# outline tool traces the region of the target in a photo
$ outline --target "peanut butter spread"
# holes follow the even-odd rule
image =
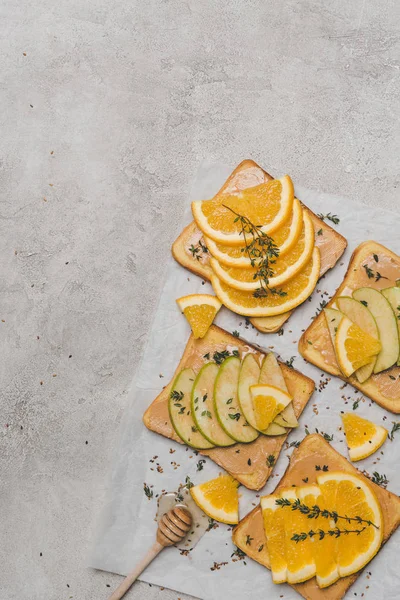
[[[316,483],[316,466],[327,466],[330,471],[340,471],[360,475],[350,462],[336,451],[320,436],[315,433],[306,437],[298,449],[293,452],[288,469],[280,481],[275,491],[285,487],[304,485],[305,478],[309,484]],[[240,522],[233,535],[233,542],[253,559],[269,568],[269,560],[264,531],[261,507],[259,506]],[[328,588],[321,589],[317,586],[315,578],[304,583],[292,586],[307,600],[338,600],[343,597],[346,591],[355,580],[358,573],[340,580]],[[400,500],[397,496],[378,486],[366,479],[378,498],[383,513],[384,533],[384,541],[387,540],[400,523]],[[250,546],[246,543],[247,536],[253,539]]]
[[[214,353],[227,349],[230,353],[237,351],[242,360],[247,353],[253,353],[259,360],[261,365],[264,354],[256,348],[247,344],[215,326],[211,327],[203,339],[196,340],[191,336],[185,350],[177,371],[169,384],[154,401],[147,410],[144,416],[144,423],[151,430],[164,436],[181,442],[174,431],[169,417],[168,404],[169,393],[174,379],[178,372],[185,367],[190,367],[197,373],[206,362],[213,359]],[[251,489],[260,489],[265,483],[280,452],[287,436],[270,436],[260,435],[255,441],[249,444],[238,443],[228,448],[215,448],[200,453],[209,457],[247,487]],[[282,370],[290,394],[294,398],[293,403],[296,416],[300,415],[312,393],[314,389],[314,381],[281,363]],[[267,460],[271,455],[275,458],[272,463]]]

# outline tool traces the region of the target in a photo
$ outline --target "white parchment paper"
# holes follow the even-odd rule
[[[218,475],[220,469],[208,458],[201,471],[196,470],[199,457],[192,450],[150,432],[143,425],[141,415],[171,378],[190,334],[190,328],[175,304],[175,298],[189,293],[212,292],[211,286],[176,263],[171,256],[166,259],[166,278],[141,365],[133,381],[110,482],[108,497],[94,542],[90,566],[125,575],[154,541],[156,526],[154,519],[157,507],[156,496],[162,492],[176,490],[188,474],[194,483],[200,483]],[[333,213],[340,217],[339,231],[347,238],[349,245],[338,265],[318,284],[311,301],[298,308],[284,327],[284,335],[262,334],[245,324],[245,319],[222,307],[215,323],[229,331],[238,330],[241,338],[273,350],[286,360],[294,356],[294,367],[313,378],[317,385],[326,375],[302,359],[297,350],[297,342],[324,298],[329,299],[342,280],[352,252],[361,241],[373,239],[400,253],[399,216],[363,205],[347,199],[296,187],[296,195],[316,213]],[[298,594],[287,585],[273,586],[269,571],[250,559],[236,561],[229,527],[222,525],[206,534],[190,554],[184,557],[176,548],[166,549],[140,577],[144,581],[160,585],[207,600],[277,599],[283,597],[287,600],[298,598]],[[306,426],[311,433],[317,428],[334,436],[332,445],[347,457],[347,451],[343,432],[339,431],[341,410],[352,410],[353,401],[360,399],[357,413],[389,428],[398,418],[363,397],[350,386],[342,390],[343,381],[332,378],[322,392],[315,392],[301,418],[299,428],[291,433],[288,442],[303,439]],[[349,597],[356,593],[372,600],[396,600],[399,595],[398,559],[400,548],[400,533],[393,536],[348,593]],[[393,442],[387,441],[380,452],[358,463],[358,468],[385,474],[389,480],[388,489],[400,493],[400,433]],[[183,225],[191,221],[190,200],[209,198],[215,194],[232,171],[232,167],[205,163],[199,169],[193,185]],[[282,452],[271,478],[261,493],[265,494],[273,490],[287,466],[290,450]],[[259,495],[241,487],[240,516],[245,516],[259,501]],[[154,498],[148,499],[143,490],[144,481],[151,488]],[[226,563],[212,571],[215,563]]]

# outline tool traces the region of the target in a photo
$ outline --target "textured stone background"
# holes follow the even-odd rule
[[[274,174],[291,173],[295,183],[398,210],[400,7],[399,1],[239,0],[229,2],[148,0],[3,0],[0,7],[1,105],[0,319],[1,351],[0,498],[0,600],[102,600],[120,578],[86,569],[85,560],[131,378],[140,357],[161,285],[165,258],[176,234],[195,168],[204,157],[235,164],[250,156]],[[184,596],[138,583],[129,598],[174,600]]]

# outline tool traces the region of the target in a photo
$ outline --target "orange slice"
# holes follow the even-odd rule
[[[312,550],[312,543],[311,538],[301,542],[297,542],[292,539],[294,534],[309,531],[310,527],[310,523],[306,516],[299,511],[293,511],[289,506],[281,508],[283,514],[285,533],[285,541],[287,568],[287,581],[292,584],[304,582],[315,575],[315,563]],[[293,502],[297,499],[296,488],[291,488],[280,491],[279,498],[285,498]]]
[[[287,582],[287,568],[286,553],[284,519],[283,510],[275,503],[279,496],[275,495],[270,495],[261,498],[261,505],[263,517],[264,528],[267,541],[267,547],[269,556],[273,582],[277,584]]]
[[[342,417],[347,444],[349,448],[349,456],[352,461],[357,461],[368,457],[381,447],[385,441],[388,435],[388,431],[383,427],[376,424],[353,413],[344,413]]]
[[[195,339],[203,338],[207,332],[221,306],[221,302],[215,296],[206,294],[192,294],[180,298],[176,300],[179,307],[187,319],[191,327]]]
[[[293,183],[288,175],[279,180],[273,180],[245,190],[235,195],[219,194],[212,200],[198,201],[192,202],[192,210],[195,221],[203,234],[220,243],[234,246],[243,244],[244,239],[240,220],[237,220],[237,214],[247,217],[255,226],[260,226],[264,234],[272,234],[288,220],[292,211],[294,196]]]
[[[336,356],[341,370],[346,376],[350,376],[354,371],[367,364],[380,352],[382,347],[380,341],[374,338],[364,331],[356,324],[351,321],[347,317],[343,317],[337,329],[335,340],[335,346]]]
[[[348,522],[344,519],[339,519],[335,525],[341,530],[357,530],[361,533],[342,534],[337,539],[337,564],[340,577],[345,577],[359,571],[374,557],[381,547],[383,536],[383,525],[382,512],[377,499],[371,487],[361,478],[350,474],[338,472],[322,474],[316,478],[323,492],[326,483],[336,484],[335,510],[338,515],[354,518],[358,517],[373,524],[369,525],[363,522],[359,523],[355,519]]]
[[[250,386],[250,391],[253,407],[255,420],[257,429],[262,432],[267,429],[275,418],[292,400],[291,396],[282,390],[272,385],[261,384],[258,384]]]
[[[310,217],[305,212],[302,233],[295,247],[283,257],[278,257],[275,263],[271,265],[273,271],[273,275],[269,280],[269,287],[275,287],[280,286],[292,278],[303,269],[310,260],[314,246],[314,228]],[[219,279],[231,287],[241,290],[249,291],[253,291],[260,287],[259,279],[257,276],[257,267],[246,269],[225,266],[220,263],[214,258],[210,258],[210,263],[213,270]]]
[[[266,317],[279,315],[291,310],[306,300],[312,293],[318,280],[320,272],[320,254],[318,248],[315,246],[310,262],[297,275],[279,288],[286,295],[270,294],[262,298],[255,298],[252,292],[237,290],[229,286],[218,278],[214,273],[211,278],[212,285],[216,294],[222,303],[232,311],[245,316],[258,317]]]
[[[273,234],[274,243],[278,246],[280,259],[290,251],[298,241],[302,232],[303,222],[303,210],[299,201],[295,197],[294,201],[291,219],[287,221],[277,230]],[[216,242],[209,237],[205,237],[205,242],[210,254],[222,264],[230,267],[252,269],[251,260],[244,251],[243,239],[241,246],[229,246]]]
[[[337,545],[336,539],[328,536],[321,540],[318,535],[313,537],[311,547],[315,564],[317,585],[322,589],[331,585],[339,579],[339,574],[336,562],[336,554],[335,550]],[[315,485],[300,486],[297,490],[297,494],[302,503],[309,507],[317,505],[322,509],[334,510],[334,504],[329,505],[322,494],[319,486]],[[325,530],[329,521],[325,518],[320,516],[309,521],[307,531],[312,527],[315,530]],[[306,540],[305,543],[311,542],[311,540]]]
[[[237,524],[239,519],[238,498],[238,490],[239,482],[229,475],[223,475],[199,485],[193,486],[190,490],[192,498],[205,514],[214,519],[223,523],[232,524]]]

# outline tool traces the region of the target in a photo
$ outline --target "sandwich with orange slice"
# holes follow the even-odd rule
[[[287,470],[273,493],[262,497],[258,506],[240,521],[233,533],[233,541],[246,555],[271,570],[273,583],[279,584],[287,582],[302,596],[308,600],[341,600],[362,570],[382,548],[400,524],[400,498],[375,484],[358,471],[319,434],[313,434],[306,437],[292,455]]]
[[[203,278],[210,280],[216,295],[222,304],[238,314],[248,317],[256,328],[264,332],[277,331],[287,319],[292,311],[311,295],[320,276],[335,265],[347,245],[346,240],[295,198],[292,180],[288,175],[275,180],[252,161],[244,161],[236,168],[222,188],[211,200],[195,200],[191,205],[195,222],[187,226],[173,245],[172,254],[178,262]]]
[[[373,241],[367,241],[358,246],[352,256],[344,280],[329,303],[303,334],[299,342],[299,350],[303,357],[320,368],[347,381],[366,395],[385,408],[395,413],[400,413],[400,257],[386,247]]]

